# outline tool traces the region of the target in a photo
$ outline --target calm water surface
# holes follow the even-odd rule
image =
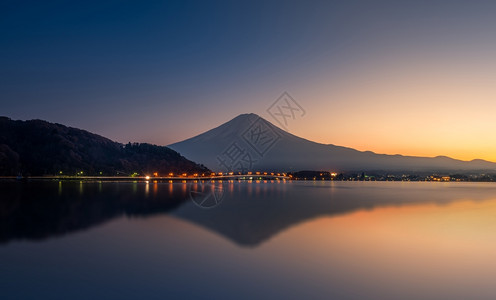
[[[496,299],[496,184],[482,183],[317,182],[218,182],[215,187],[221,191],[222,202],[216,207],[204,210],[190,199],[190,191],[199,188],[186,183],[102,182],[0,182],[0,299],[253,299],[257,298],[306,299]]]

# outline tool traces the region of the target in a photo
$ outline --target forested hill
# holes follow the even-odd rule
[[[129,175],[135,173],[142,175],[157,172],[161,175],[166,175],[171,172],[178,173],[200,173],[209,172],[208,169],[189,160],[182,156],[177,152],[167,147],[141,143],[122,144],[84,130],[69,127],[40,120],[16,121],[6,117],[0,117],[0,176],[9,176],[21,174],[25,176],[62,174],[67,175],[75,175],[81,171],[85,175]]]

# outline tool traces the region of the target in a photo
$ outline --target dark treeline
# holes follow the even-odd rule
[[[15,121],[5,117],[0,117],[0,176],[14,176],[20,174],[25,176],[46,175],[75,175],[80,172],[85,175],[129,175],[135,173],[141,174],[157,172],[164,174],[171,172],[180,172],[197,173],[208,172],[207,168],[188,160],[175,151],[166,147],[140,143],[131,143],[124,145],[87,131],[39,120],[21,121]]]

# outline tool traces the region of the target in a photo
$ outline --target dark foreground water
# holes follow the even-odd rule
[[[313,182],[270,182],[223,182],[210,187],[179,183],[111,182],[0,182],[0,299],[260,299],[496,299],[496,184],[485,183]],[[200,193],[212,191],[219,204],[208,209],[200,207],[216,205]]]

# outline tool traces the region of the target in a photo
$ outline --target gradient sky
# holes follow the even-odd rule
[[[241,113],[254,112],[273,122],[265,110],[285,91],[289,92],[307,112],[304,117],[290,122],[288,131],[311,140],[383,153],[428,156],[444,155],[467,160],[478,158],[496,161],[496,120],[496,2],[490,1],[362,1],[141,1],[4,1],[0,2],[0,114],[16,119],[43,119],[89,130],[121,142],[136,141],[166,145],[195,135],[231,119]]]

